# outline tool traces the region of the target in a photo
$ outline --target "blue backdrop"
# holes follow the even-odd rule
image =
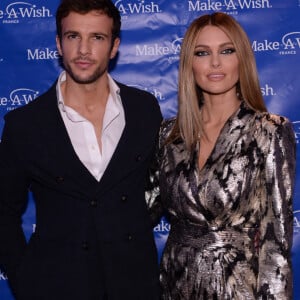
[[[111,71],[114,78],[129,85],[138,87],[154,94],[159,101],[164,117],[171,117],[177,113],[177,77],[179,54],[183,35],[191,21],[197,16],[216,11],[223,11],[235,17],[241,24],[249,35],[257,61],[261,86],[269,112],[285,115],[293,122],[298,145],[300,137],[300,84],[299,80],[300,60],[300,0],[118,0],[114,2],[122,15],[122,41],[117,60],[117,67]],[[3,127],[3,115],[7,112],[31,101],[47,90],[57,77],[60,71],[58,60],[58,54],[55,44],[55,13],[59,0],[32,0],[26,1],[0,0],[0,35],[1,39],[0,56],[0,134]],[[298,165],[294,201],[294,242],[293,247],[294,291],[294,300],[300,300],[300,170]],[[155,227],[154,232],[158,250],[161,255],[170,226],[163,218],[159,225]],[[28,238],[34,229],[35,213],[33,202],[31,198],[24,219],[24,230]],[[0,300],[13,300],[8,287],[6,275],[0,269]],[[300,161],[298,146],[297,160]]]

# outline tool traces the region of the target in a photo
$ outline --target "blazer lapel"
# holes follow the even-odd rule
[[[56,160],[52,162],[57,171],[57,175],[62,177],[67,176],[72,179],[76,185],[84,187],[88,192],[91,188],[91,185],[95,185],[98,182],[83,164],[77,155],[73,147],[64,123],[59,111],[56,99],[56,89],[52,87],[47,98],[45,99],[46,103],[45,112],[43,116],[43,124],[46,124],[44,135],[48,142],[46,142],[47,152]]]
[[[97,181],[79,159],[73,147],[57,105],[56,98],[57,100],[55,84],[46,97],[47,104],[46,105],[43,123],[47,123],[45,136],[50,134],[53,140],[47,143],[48,148],[47,151],[55,158],[54,167],[57,171],[57,176],[68,176],[81,190],[85,190],[86,195],[94,197],[99,195],[116,184],[129,173],[145,160],[154,145],[151,136],[148,137],[147,125],[144,127],[139,125],[144,124],[143,117],[135,106],[135,101],[126,101],[126,95],[122,95],[123,104],[125,115],[125,127],[118,144],[106,169],[100,181]]]
[[[139,134],[134,125],[135,124],[133,120],[137,118],[132,112],[129,106],[123,103],[125,114],[125,120],[126,122],[125,127],[118,144],[108,165],[100,181],[97,189],[98,193],[102,193],[111,187],[116,184],[138,164],[142,158],[142,154],[137,146],[139,143]]]
[[[152,125],[148,126],[147,122],[144,122],[143,115],[139,108],[135,105],[136,101],[132,101],[132,99],[125,94],[127,93],[122,94],[122,90],[121,88],[122,100],[125,116],[125,127],[122,135],[110,162],[107,167],[99,184],[97,191],[98,196],[116,184],[147,159],[154,146],[154,142]]]

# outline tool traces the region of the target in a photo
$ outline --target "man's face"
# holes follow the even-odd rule
[[[63,63],[68,76],[77,83],[82,84],[87,84],[96,82],[101,76],[107,72],[109,62],[117,53],[119,44],[119,40],[117,37],[112,46],[112,32],[113,20],[106,15],[98,11],[92,11],[88,13],[82,14],[72,12],[66,17],[62,19],[62,37],[61,42],[58,37],[56,41],[58,50],[63,59]]]

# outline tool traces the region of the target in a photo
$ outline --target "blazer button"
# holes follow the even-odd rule
[[[55,179],[57,183],[61,183],[64,182],[64,177],[60,176],[57,176]]]
[[[126,202],[128,199],[126,195],[122,195],[121,197],[121,201],[124,202]]]
[[[130,234],[128,234],[127,237],[127,241],[132,241],[133,240],[133,236]]]
[[[137,163],[138,162],[141,161],[142,157],[141,155],[137,155],[136,158]]]
[[[93,207],[97,207],[97,201],[95,200],[91,200],[90,203],[91,206]]]
[[[89,249],[88,244],[86,241],[83,241],[82,244],[82,249],[84,250],[88,250]]]

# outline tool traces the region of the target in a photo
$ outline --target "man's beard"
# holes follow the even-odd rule
[[[95,82],[105,73],[105,69],[99,67],[95,70],[93,74],[92,73],[89,77],[83,78],[81,78],[80,75],[76,75],[73,71],[69,63],[64,65],[65,69],[65,70],[74,81],[79,84],[90,84]]]

